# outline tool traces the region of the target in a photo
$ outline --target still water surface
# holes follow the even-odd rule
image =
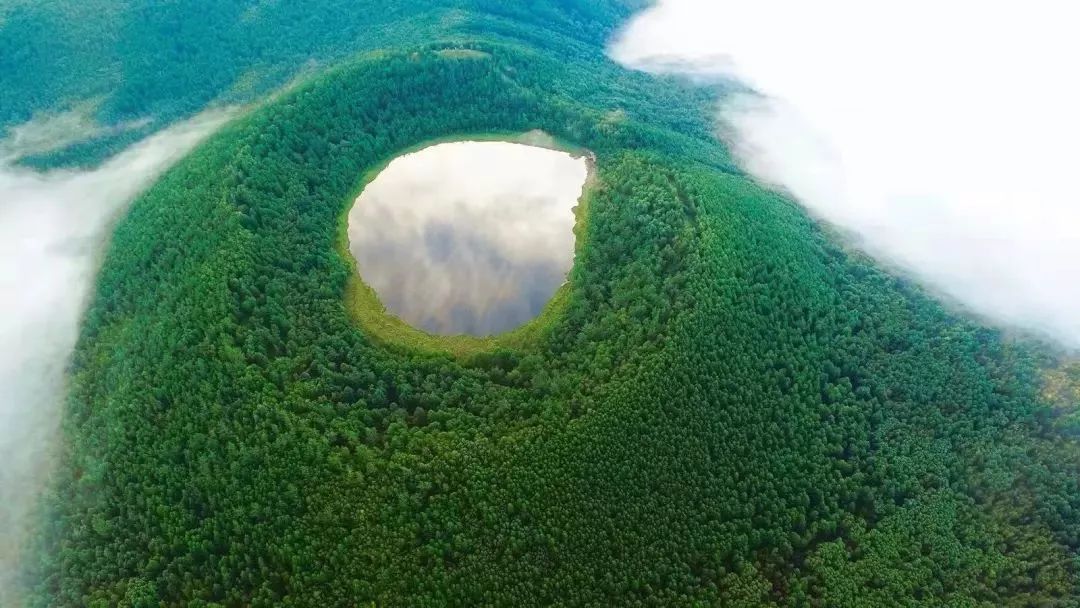
[[[565,280],[574,258],[574,212],[589,173],[586,159],[561,151],[507,142],[453,142],[435,145],[395,159],[364,189],[349,214],[349,247],[364,281],[373,288],[389,311],[412,325],[437,335],[491,335],[514,329],[535,317]]]

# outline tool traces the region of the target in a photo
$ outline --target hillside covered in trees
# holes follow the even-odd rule
[[[1043,382],[1054,361],[1038,348],[968,320],[839,243],[794,204],[742,175],[712,132],[710,102],[724,92],[626,71],[604,59],[603,43],[631,6],[581,0],[512,3],[462,0],[377,10],[380,22],[350,3],[321,2],[300,21],[289,2],[186,2],[163,4],[169,29],[192,20],[212,30],[129,51],[103,44],[100,53],[177,69],[166,53],[203,49],[208,63],[163,91],[140,68],[98,107],[105,122],[152,114],[165,121],[203,106],[255,61],[281,66],[310,53],[313,37],[279,39],[282,26],[228,29],[245,19],[273,19],[311,29],[342,62],[237,120],[166,174],[116,227],[75,353],[65,424],[67,447],[33,560],[24,576],[33,606],[935,606],[1077,606],[1080,535],[1080,459],[1073,420]],[[595,153],[597,168],[564,305],[526,340],[465,354],[383,342],[359,325],[345,298],[355,270],[340,248],[341,223],[366,171],[425,141],[477,134],[519,134],[538,129]],[[46,14],[18,6],[4,15],[0,38],[10,49],[12,23]],[[360,25],[385,37],[369,43],[383,50],[351,56]],[[17,121],[29,111],[5,95],[3,119]],[[155,29],[116,36],[124,44],[143,44]],[[41,93],[56,102],[83,87]],[[204,11],[235,11],[211,20]]]
[[[475,38],[527,40],[547,54],[574,57],[593,53],[642,0],[538,0],[507,2],[503,0],[311,0],[300,2],[269,0],[183,0],[178,2],[101,0],[10,0],[0,3],[0,83],[6,94],[0,97],[0,130],[27,121],[39,113],[75,110],[114,128],[62,149],[28,157],[22,163],[35,168],[92,165],[174,120],[194,114],[210,103],[244,103],[257,100],[287,84],[310,77],[334,63],[363,52],[421,44],[434,39],[467,41]]]

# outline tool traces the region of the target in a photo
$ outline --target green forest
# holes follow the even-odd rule
[[[0,8],[0,73],[40,96],[2,96],[0,121],[9,124],[98,95],[98,119],[110,124],[149,115],[158,127],[236,92],[235,82],[249,82],[251,99],[283,83],[312,56],[333,64],[227,125],[142,195],[115,228],[74,354],[64,425],[66,448],[25,577],[29,606],[151,607],[388,606],[1080,606],[1080,465],[1075,408],[1080,376],[1036,343],[1004,335],[950,309],[904,277],[881,269],[790,201],[741,174],[712,129],[712,106],[725,89],[626,71],[604,57],[604,42],[638,3],[564,0],[383,3],[312,2],[302,18],[290,2],[96,2]],[[367,172],[422,142],[478,133],[519,134],[538,129],[595,153],[597,168],[564,301],[528,338],[458,354],[435,346],[388,343],[358,324],[346,298],[356,270],[339,245],[342,218]],[[74,71],[19,41],[85,12],[110,24]],[[125,142],[96,141],[37,161],[46,165],[90,162]],[[59,72],[56,79],[35,78],[36,60]],[[86,69],[102,77],[89,89]]]
[[[606,39],[642,0],[407,0],[306,0],[300,3],[276,0],[86,0],[4,0],[0,2],[0,89],[0,131],[44,112],[78,108],[107,125],[131,125],[61,149],[24,158],[21,164],[40,169],[74,166],[92,166],[157,129],[205,108],[208,103],[244,103],[258,100],[288,84],[301,81],[359,53],[419,45],[435,40],[468,42],[476,39],[525,41],[546,54],[574,60],[597,54]]]

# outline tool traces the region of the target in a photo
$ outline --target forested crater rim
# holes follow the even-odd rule
[[[349,304],[368,330],[397,342],[422,338],[457,351],[463,343],[471,352],[546,324],[554,315],[574,263],[584,202],[595,173],[592,153],[558,141],[540,130],[519,135],[446,138],[403,151],[367,174],[345,217],[345,246],[355,268]],[[393,334],[371,327],[373,320]]]

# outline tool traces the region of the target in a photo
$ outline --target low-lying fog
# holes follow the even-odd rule
[[[362,278],[378,295],[389,311],[410,324],[436,334],[494,335],[518,327],[537,315],[566,278],[574,258],[574,209],[581,195],[588,174],[587,159],[554,150],[506,142],[457,142],[437,145],[394,159],[363,191],[349,215],[350,248]]]
[[[1080,83],[1075,76],[1080,47],[1073,4],[1056,0],[1005,2],[917,0],[888,3],[847,0],[663,0],[637,17],[613,43],[610,54],[619,62],[642,69],[686,74],[703,79],[737,77],[764,95],[735,98],[719,112],[720,133],[733,144],[747,171],[790,192],[814,213],[859,235],[862,247],[885,261],[897,263],[933,288],[1000,322],[1045,334],[1072,348],[1080,348],[1080,195],[1075,181],[1080,160]]]
[[[47,125],[16,131],[9,141],[0,143],[0,199],[0,426],[0,606],[14,605],[13,579],[33,508],[52,465],[64,393],[64,368],[76,340],[79,321],[111,223],[140,191],[227,119],[229,112],[219,111],[206,114],[152,136],[94,170],[38,173],[12,166],[9,161],[21,151],[41,144],[34,135],[56,130]]]

